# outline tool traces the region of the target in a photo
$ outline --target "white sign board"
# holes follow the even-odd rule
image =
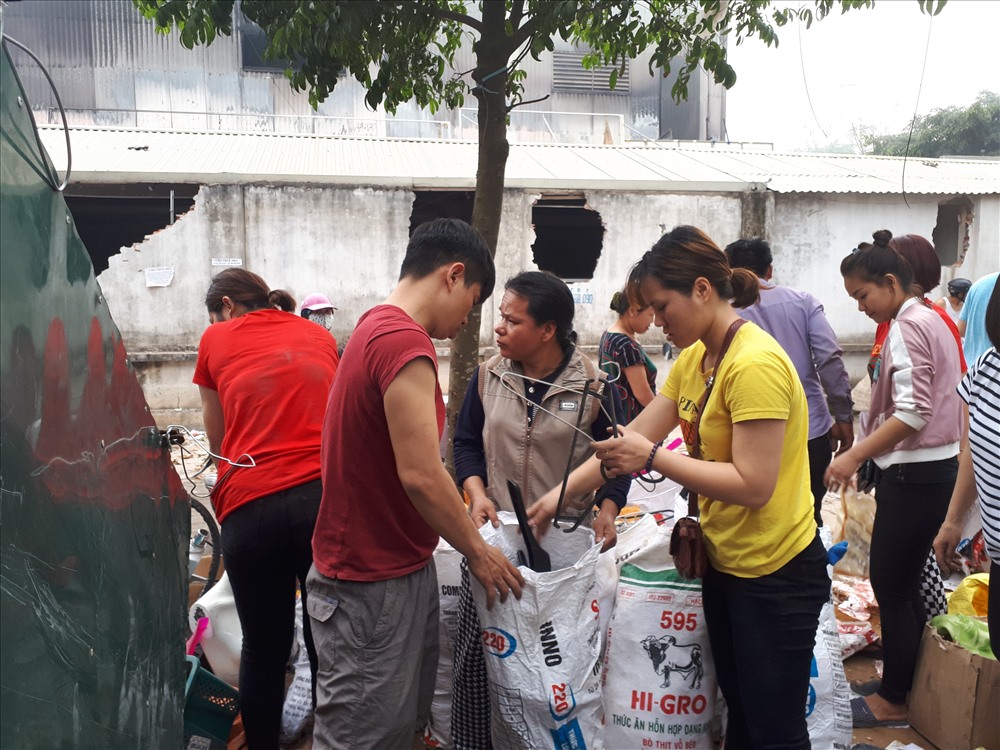
[[[243,263],[241,258],[213,258],[211,260],[211,265],[214,267],[242,267]]]
[[[171,284],[175,271],[174,267],[148,267],[144,269],[146,287],[165,287]]]

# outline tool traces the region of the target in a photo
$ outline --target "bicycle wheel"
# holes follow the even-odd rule
[[[209,534],[205,545],[211,548],[211,563],[206,577],[202,595],[212,588],[220,577],[220,570],[222,557],[221,548],[221,536],[218,525],[213,515],[205,505],[194,497],[189,497],[192,509],[200,515],[204,523],[203,527]],[[194,529],[192,533],[198,533]]]

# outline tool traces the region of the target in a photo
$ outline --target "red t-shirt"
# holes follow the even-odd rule
[[[323,431],[323,495],[313,538],[313,559],[319,571],[327,577],[356,581],[378,581],[401,577],[424,567],[429,562],[439,537],[420,516],[399,480],[383,402],[386,390],[403,367],[416,358],[427,357],[437,371],[436,353],[428,333],[397,306],[381,305],[367,312],[360,320],[345,349],[343,361],[330,394]],[[444,426],[445,410],[440,385],[434,386],[439,438]]]
[[[961,375],[967,371],[967,365],[964,354],[961,336],[956,325],[944,308],[933,304],[926,298],[922,298],[922,302],[936,311],[942,318],[955,338],[958,347]],[[869,377],[872,379],[876,364],[880,358],[882,349],[890,327],[890,322],[878,323],[875,341],[871,353],[868,368]]]
[[[314,323],[290,313],[272,309],[254,311],[234,319],[207,327],[199,345],[194,383],[218,391],[226,427],[220,454],[237,464],[256,463],[251,467],[234,467],[221,461],[217,484],[211,498],[220,522],[234,509],[252,500],[320,478],[320,447],[322,420],[329,391],[338,367],[337,345],[330,333]]]

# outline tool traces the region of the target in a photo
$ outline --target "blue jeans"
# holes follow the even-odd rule
[[[818,535],[809,546],[776,572],[757,578],[741,578],[710,569],[703,581],[704,611],[717,675],[729,712],[725,744],[726,750],[811,750],[806,720],[806,706],[815,637],[823,604],[830,599],[830,587],[825,550]]]

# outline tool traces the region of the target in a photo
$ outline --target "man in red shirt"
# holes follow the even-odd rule
[[[470,571],[485,587],[489,604],[520,594],[523,578],[503,554],[483,541],[467,513],[455,485],[440,461],[439,447],[445,416],[433,339],[453,338],[465,323],[472,306],[489,297],[495,280],[494,264],[483,238],[465,222],[440,218],[418,227],[409,241],[398,284],[386,301],[362,316],[348,344],[329,398],[322,439],[323,495],[313,538],[314,564],[307,581],[309,612],[319,659],[314,736],[314,748],[409,748],[429,711],[437,663],[438,595],[432,555],[440,535],[468,558]]]

